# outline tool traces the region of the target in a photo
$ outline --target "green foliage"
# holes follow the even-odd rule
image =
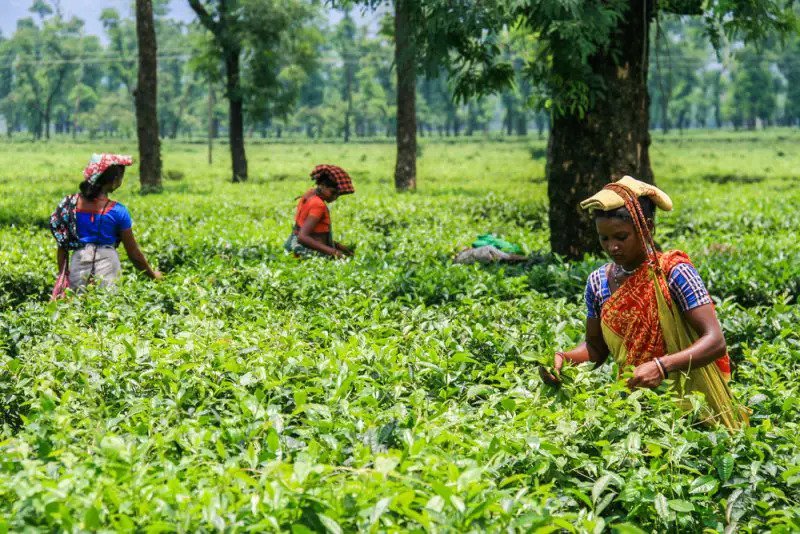
[[[389,144],[254,144],[251,150],[252,180],[245,184],[224,183],[228,161],[206,166],[204,146],[164,142],[165,167],[185,175],[181,181],[165,181],[162,196],[137,196],[135,165],[116,197],[132,211],[136,236],[149,258],[168,275],[161,284],[144,279],[124,260],[124,278],[116,291],[96,291],[49,305],[46,298],[55,274],[54,248],[45,220],[61,195],[75,190],[91,146],[0,144],[0,241],[0,525],[9,530],[220,531],[472,531],[499,530],[601,532],[736,530],[789,532],[798,530],[800,381],[797,293],[786,293],[787,282],[798,278],[796,154],[797,133],[781,130],[756,137],[726,134],[683,139],[655,136],[652,155],[660,183],[676,201],[676,212],[658,218],[659,244],[689,251],[711,289],[737,368],[733,390],[753,411],[751,428],[735,434],[703,427],[655,391],[630,392],[614,379],[615,369],[568,368],[560,391],[541,384],[536,365],[550,363],[553,351],[581,340],[585,276],[605,260],[590,257],[571,266],[541,252],[548,242],[542,161],[530,159],[531,141],[450,143],[426,141],[419,168],[421,186],[415,195],[386,195],[394,162]],[[357,244],[357,257],[348,262],[296,261],[280,248],[291,225],[295,196],[307,189],[310,166],[322,160],[341,164],[352,173],[358,192],[332,204],[335,231],[344,242]],[[483,231],[496,231],[535,254],[529,266],[453,266],[450,256]],[[761,182],[707,182],[702,176],[737,174],[761,177]],[[107,149],[128,152],[133,146],[119,142]],[[729,157],[747,150],[747,160]]]
[[[737,55],[739,59],[738,66],[733,76],[732,95],[727,113],[731,121],[737,128],[744,126],[754,130],[757,118],[770,124],[774,116],[777,106],[775,86],[777,81],[770,71],[767,61],[754,51],[745,49],[741,51]]]
[[[528,2],[437,2],[422,2],[414,12],[419,50],[417,112],[420,135],[462,135],[471,130],[501,130],[510,135],[527,135],[532,121],[542,137],[550,110],[534,113],[530,106],[579,110],[602,85],[581,61],[593,50],[603,50],[612,45],[604,32],[614,23],[617,3],[604,4],[548,2],[534,5]],[[274,5],[267,2],[239,2],[236,39],[244,48],[243,90],[246,134],[264,137],[342,138],[348,117],[353,138],[380,138],[395,135],[396,93],[391,15],[384,12],[379,30],[344,19],[333,25],[333,8],[324,9],[299,2]],[[121,121],[105,116],[112,100],[126,118],[132,113],[136,70],[135,22],[126,10],[104,9],[100,16],[105,39],[85,34],[84,20],[59,18],[52,2],[41,1],[13,34],[0,41],[0,108],[8,136],[43,137],[53,133],[88,138],[129,136],[134,130],[118,127]],[[764,30],[764,50],[746,42],[742,53],[734,53],[742,44],[738,39],[755,33],[720,35],[715,52],[707,38],[712,25],[719,32],[723,26],[713,19],[669,14],[692,12],[690,0],[663,4],[653,23],[648,87],[651,95],[651,123],[655,126],[748,126],[739,109],[747,99],[774,101],[766,111],[760,110],[760,123],[795,124],[798,120],[797,36],[785,35],[786,49],[780,47],[780,24]],[[159,127],[164,137],[202,138],[208,134],[208,90],[215,92],[211,119],[214,138],[225,125],[228,111],[221,84],[225,69],[212,35],[199,22],[185,23],[171,19],[163,0],[154,4],[159,60]],[[542,14],[552,18],[547,35],[565,32],[566,53],[577,62],[556,59],[547,41],[528,18]],[[761,78],[732,83],[751,68],[743,63],[746,54],[761,56]],[[55,90],[48,113],[46,92]],[[498,96],[468,97],[494,91]],[[379,10],[367,18],[381,17]],[[750,16],[756,21],[759,7]],[[28,76],[32,64],[36,75]]]
[[[300,1],[265,2],[260,0],[243,2],[244,19],[241,30],[248,60],[245,64],[247,71],[242,88],[249,113],[254,117],[266,115],[272,117],[283,117],[293,109],[301,88],[308,78],[309,73],[315,69],[322,37],[313,24],[313,18],[318,14],[312,4]]]
[[[457,86],[456,94],[463,96],[491,93],[510,83],[513,79],[511,67],[500,59],[501,49],[497,44],[500,35],[509,27],[529,32],[533,38],[527,60],[529,77],[535,88],[534,103],[559,115],[580,116],[592,109],[614,82],[614,75],[597,68],[603,56],[618,61],[622,53],[622,42],[628,40],[649,39],[649,26],[644,24],[637,35],[620,35],[620,28],[632,9],[648,9],[651,14],[647,17],[657,17],[660,12],[702,16],[705,32],[716,49],[721,50],[725,41],[743,40],[747,42],[760,42],[777,35],[783,38],[797,34],[798,24],[792,0],[774,0],[759,2],[747,0],[718,0],[707,2],[684,0],[656,4],[619,0],[600,2],[577,2],[570,0],[493,0],[464,10],[470,12],[462,18],[445,16],[440,26],[433,24],[433,30],[442,36],[439,41],[456,56],[450,59],[451,73]],[[447,0],[425,2],[432,11],[446,13],[457,4]],[[458,26],[457,30],[448,33],[449,25]]]
[[[705,125],[709,109],[714,104],[709,102],[720,98],[721,84],[717,88],[717,93],[708,95],[705,80],[712,81],[707,85],[713,85],[713,75],[720,76],[720,67],[713,62],[714,53],[707,40],[701,21],[694,18],[661,16],[657,19],[651,42],[651,53],[648,77],[648,90],[651,97],[651,117],[654,127],[659,126],[667,133],[673,125],[682,130],[693,124]]]
[[[228,80],[225,97],[244,102],[249,112],[255,115],[283,115],[296,99],[307,74],[314,66],[319,39],[319,35],[310,24],[316,12],[314,5],[296,0],[283,2],[244,0],[233,2],[204,2],[200,0],[192,0],[190,4],[197,14],[200,22],[212,35],[211,48],[200,49],[201,62],[209,71],[224,65],[227,70],[231,58],[237,57],[241,64],[241,79]]]
[[[107,8],[102,11],[100,18],[110,43],[109,48],[115,52],[119,60],[111,62],[108,69],[110,78],[109,85],[113,86],[124,85],[129,95],[132,95],[135,88],[137,75],[137,64],[136,59],[138,47],[136,38],[135,20],[128,18],[123,18],[115,8]]]
[[[543,2],[514,2],[513,16],[518,19],[520,24],[537,36],[536,45],[529,59],[530,78],[538,85],[537,103],[562,115],[578,115],[590,109],[595,99],[604,90],[604,81],[599,73],[594,72],[589,60],[594,54],[612,52],[619,45],[613,41],[614,31],[624,16],[631,2],[625,0],[615,0],[608,2],[571,2],[559,0],[550,0]]]
[[[800,124],[800,35],[795,35],[790,41],[786,48],[780,55],[778,61],[779,68],[786,81],[787,88],[785,116],[787,120],[787,124]]]
[[[68,91],[68,87],[75,82],[75,71],[72,62],[84,48],[84,39],[81,34],[83,22],[76,18],[64,20],[59,13],[54,15],[49,3],[39,0],[29,9],[40,17],[38,22],[32,18],[21,19],[12,38],[3,44],[4,60],[11,62],[12,69],[7,72],[5,106],[23,106],[28,109],[15,110],[22,117],[15,117],[7,111],[6,116],[11,125],[25,120],[29,131],[33,133],[35,138],[49,137],[55,101]],[[91,48],[97,43],[95,39],[88,39],[86,46]]]

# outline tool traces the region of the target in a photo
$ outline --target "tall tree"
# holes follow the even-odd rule
[[[201,0],[189,0],[190,5],[198,16],[200,21],[213,35],[217,46],[220,50],[225,68],[226,80],[226,91],[225,95],[229,103],[229,141],[232,164],[233,182],[246,181],[248,177],[247,164],[244,142],[243,96],[241,89],[241,57],[243,49],[241,30],[241,21],[237,13],[237,0],[218,0],[211,11],[205,6]]]
[[[17,59],[18,75],[27,87],[31,130],[37,140],[44,137],[49,139],[54,106],[62,99],[69,81],[76,69],[75,59],[80,49],[80,34],[84,22],[76,18],[65,20],[44,1],[36,0],[30,10],[37,14],[40,21],[39,25],[31,18],[21,19],[12,40]]]
[[[245,114],[247,122],[254,128],[260,127],[265,131],[268,124],[288,124],[288,118],[301,94],[303,86],[316,68],[323,40],[316,23],[316,11],[314,4],[303,1],[277,1],[251,0],[252,7],[246,11],[245,43],[248,58],[242,79],[245,96]]]
[[[136,70],[136,62],[133,58],[136,53],[137,39],[135,24],[128,18],[123,19],[115,8],[106,8],[101,12],[100,19],[109,40],[109,50],[118,58],[114,61],[109,63],[108,68],[109,75],[108,84],[115,89],[118,84],[122,84],[132,98],[137,77]]]
[[[0,112],[5,120],[6,134],[10,139],[15,125],[16,105],[14,101],[14,72],[12,67],[16,52],[11,41],[0,35]]]
[[[417,127],[416,118],[416,71],[415,44],[412,29],[414,0],[395,0],[394,34],[395,38],[395,64],[397,71],[397,129],[396,138],[397,154],[395,172],[395,188],[399,191],[416,190],[416,180]]]
[[[314,12],[314,6],[298,0],[189,0],[190,5],[198,16],[200,21],[212,34],[214,49],[221,59],[225,70],[225,95],[229,103],[229,139],[234,183],[247,180],[248,174],[244,142],[244,114],[246,102],[250,106],[252,115],[262,117],[270,113],[286,114],[286,108],[299,94],[305,68],[313,59],[315,50],[302,41],[312,36],[306,27]],[[302,65],[299,69],[287,64],[287,54]],[[247,61],[243,63],[243,53],[247,51]],[[248,84],[244,76],[249,76],[253,83]]]
[[[182,22],[169,19],[159,16],[154,5],[155,26],[159,52],[162,58],[159,62],[158,75],[158,106],[159,128],[160,132],[163,137],[175,138],[190,107],[192,99],[201,99],[205,101],[205,91],[200,86],[198,77],[194,75],[189,66],[189,62],[180,56],[176,56],[174,51],[185,50],[191,48],[190,33],[187,29],[188,25]],[[206,31],[194,24],[197,31]]]
[[[726,84],[721,68],[706,70],[704,78],[708,90],[707,94],[709,99],[709,104],[712,109],[711,115],[707,119],[706,126],[710,127],[712,123],[715,128],[721,128],[723,124],[722,115],[722,95],[725,89]]]
[[[762,53],[746,48],[739,51],[736,55],[737,59],[733,77],[731,101],[729,116],[736,127],[743,126],[750,130],[754,130],[759,119],[765,126],[771,123],[777,107],[776,79],[770,71],[769,65]]]
[[[532,92],[532,86],[528,77],[524,71],[524,61],[526,50],[535,44],[535,39],[528,33],[516,27],[501,33],[502,42],[501,46],[503,59],[513,65],[514,75],[514,86],[503,90],[501,96],[501,101],[505,110],[503,125],[507,135],[527,135],[527,125],[529,117],[529,102]]]
[[[356,72],[358,64],[358,52],[356,42],[356,33],[357,29],[348,9],[345,9],[343,18],[336,28],[334,44],[337,51],[342,60],[342,98],[345,104],[343,134],[343,140],[346,144],[350,141],[353,116],[353,95],[356,90],[355,84]]]
[[[785,120],[787,125],[796,125],[800,126],[800,35],[796,35],[790,41],[789,45],[779,57],[778,62],[779,69],[786,80],[787,87],[786,92],[786,99],[784,109]]]
[[[498,17],[492,13],[497,9],[488,3],[475,6],[472,0],[428,0],[424,2],[417,0],[394,0],[393,32],[395,45],[395,66],[397,74],[397,125],[396,129],[397,157],[395,169],[395,186],[398,191],[412,190],[416,188],[417,119],[416,114],[416,80],[418,70],[423,70],[427,76],[437,76],[443,66],[453,71],[460,71],[465,87],[464,94],[470,91],[477,92],[474,83],[480,83],[484,91],[494,91],[510,80],[512,72],[506,65],[499,65],[499,69],[492,69],[491,75],[478,78],[477,72],[482,72],[486,62],[496,64],[490,53],[475,54],[475,50],[484,44],[492,53],[498,50],[496,44],[466,36],[466,28],[483,29],[488,18],[493,20]],[[381,4],[381,0],[328,0],[335,5],[346,5],[357,3],[374,7]],[[470,58],[469,72],[464,71],[465,62],[450,54],[454,51]]]
[[[569,79],[570,73],[567,69],[579,66],[585,81],[571,79],[571,84],[578,89],[577,98],[556,103],[548,146],[547,171],[551,250],[572,258],[578,258],[588,251],[598,252],[600,248],[591,220],[580,211],[579,202],[611,180],[628,174],[648,182],[654,181],[649,156],[649,100],[646,83],[648,66],[647,37],[652,17],[652,3],[647,0],[608,3],[608,8],[595,2],[584,3],[578,18],[564,13],[561,20],[585,32],[597,24],[594,35],[584,34],[594,51],[585,58],[577,57],[576,47],[567,41],[567,34],[555,28],[556,21],[541,21],[551,36],[553,55],[551,73]],[[524,10],[532,29],[538,28],[536,11]]]
[[[157,107],[157,46],[152,5],[151,0],[136,0],[136,27],[138,47],[138,63],[137,86],[134,94],[136,105],[137,133],[140,159],[140,185],[143,192],[155,192],[161,190],[161,174],[162,168]]]
[[[551,249],[555,252],[573,258],[580,258],[585,252],[599,252],[600,248],[590,216],[579,209],[579,202],[613,179],[629,174],[646,181],[654,180],[649,155],[649,97],[647,89],[648,47],[651,24],[659,11],[688,15],[701,15],[714,44],[718,45],[723,31],[728,38],[759,39],[774,30],[785,33],[797,28],[790,0],[710,0],[662,0],[589,0],[582,2],[567,0],[495,0],[476,4],[467,0],[428,0],[427,4],[441,5],[454,13],[464,10],[469,16],[450,23],[446,28],[455,33],[470,32],[474,40],[488,33],[497,34],[504,25],[520,23],[537,37],[537,46],[531,50],[529,73],[533,82],[538,85],[542,104],[551,110],[552,118],[546,169],[548,188]],[[485,62],[493,41],[485,38],[490,46],[463,48],[459,53],[469,63]],[[468,68],[459,85],[463,92],[486,91]],[[468,24],[481,19],[496,24],[487,32],[487,25]]]
[[[708,108],[701,86],[705,77],[704,71],[712,61],[713,52],[705,37],[702,22],[696,19],[671,15],[659,15],[656,20],[655,29],[651,44],[648,80],[648,90],[651,97],[651,119],[667,133],[673,125],[683,130],[695,118],[705,119],[705,117],[694,117],[695,113],[701,113]]]

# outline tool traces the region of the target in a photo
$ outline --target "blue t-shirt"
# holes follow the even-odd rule
[[[132,228],[132,220],[126,207],[122,203],[111,202],[102,214],[83,210],[76,210],[76,223],[79,242],[86,244],[92,243],[100,245],[116,245],[120,240],[120,232]]]
[[[668,273],[667,280],[670,293],[673,301],[677,302],[680,310],[684,312],[703,305],[712,303],[711,298],[697,270],[690,264],[683,263],[677,265]],[[606,265],[592,272],[587,282],[585,296],[588,318],[600,318],[601,310],[603,305],[611,295],[607,274],[608,263]]]

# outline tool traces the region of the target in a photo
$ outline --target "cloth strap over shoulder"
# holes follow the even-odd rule
[[[58,205],[55,211],[51,214],[50,221],[50,230],[56,240],[59,247],[68,250],[73,250],[80,248],[81,244],[78,237],[76,213],[78,198],[78,194],[74,194],[65,196]]]
[[[687,411],[692,409],[692,403],[686,396],[692,393],[701,393],[705,400],[704,420],[724,425],[730,429],[736,429],[749,425],[749,413],[747,408],[736,400],[728,385],[729,375],[723,374],[718,361],[699,368],[690,368],[685,371],[676,371],[669,374],[673,382],[673,389],[679,404]],[[659,321],[667,354],[671,354],[690,348],[699,337],[677,307],[669,302],[668,292],[663,291],[660,283],[656,279],[655,288]],[[653,269],[649,269],[650,275],[655,279],[664,275]],[[727,367],[728,356],[725,355],[724,359]]]

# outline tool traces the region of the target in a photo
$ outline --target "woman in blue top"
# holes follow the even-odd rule
[[[126,166],[132,164],[132,157],[112,154],[95,154],[84,172],[85,181],[80,184],[80,193],[66,198],[53,215],[65,223],[61,226],[68,235],[64,240],[59,239],[58,262],[60,272],[65,266],[70,248],[75,250],[69,264],[69,286],[77,291],[92,281],[103,286],[111,285],[119,278],[121,270],[120,261],[115,247],[121,242],[133,264],[153,279],[161,279],[162,273],[152,269],[138,245],[133,234],[130,214],[124,205],[110,199],[108,195],[121,186]]]

